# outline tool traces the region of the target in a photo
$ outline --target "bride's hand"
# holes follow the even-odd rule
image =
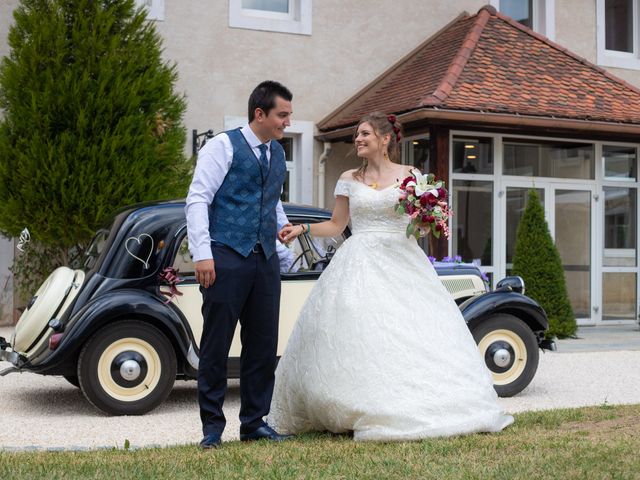
[[[304,227],[302,224],[296,225],[290,225],[290,224],[283,227],[278,234],[279,238],[281,238],[284,243],[287,243],[294,239],[303,233],[304,233]]]

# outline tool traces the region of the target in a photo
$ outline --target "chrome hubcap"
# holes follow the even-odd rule
[[[510,353],[507,349],[501,348],[494,352],[493,356],[493,360],[495,364],[499,367],[505,367],[509,365],[511,361],[511,357]]]
[[[120,373],[123,378],[128,381],[132,381],[135,380],[139,377],[141,372],[141,368],[138,362],[132,359],[124,361],[120,367]]]

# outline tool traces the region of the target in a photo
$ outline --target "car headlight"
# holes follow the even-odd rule
[[[518,293],[525,294],[525,284],[523,279],[519,276],[509,276],[499,281],[496,286],[496,290],[503,288],[512,290]]]

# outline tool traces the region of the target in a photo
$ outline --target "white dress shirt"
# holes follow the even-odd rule
[[[209,207],[223,182],[231,166],[233,158],[233,147],[227,133],[222,133],[209,140],[199,152],[193,179],[190,186],[185,208],[187,224],[189,248],[194,262],[213,258],[211,248],[211,240],[209,232]],[[256,157],[260,158],[260,151],[258,147],[262,143],[247,124],[241,130]],[[276,208],[278,230],[289,222],[279,199]],[[270,140],[267,144],[267,158],[270,162]]]

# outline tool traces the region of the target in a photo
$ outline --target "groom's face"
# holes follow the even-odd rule
[[[262,109],[256,109],[256,113],[255,120],[261,136],[265,139],[273,139],[278,140],[284,137],[284,132],[286,127],[290,126],[290,119],[292,112],[292,107],[290,102],[280,97],[276,97],[275,107],[270,110],[267,115]]]

